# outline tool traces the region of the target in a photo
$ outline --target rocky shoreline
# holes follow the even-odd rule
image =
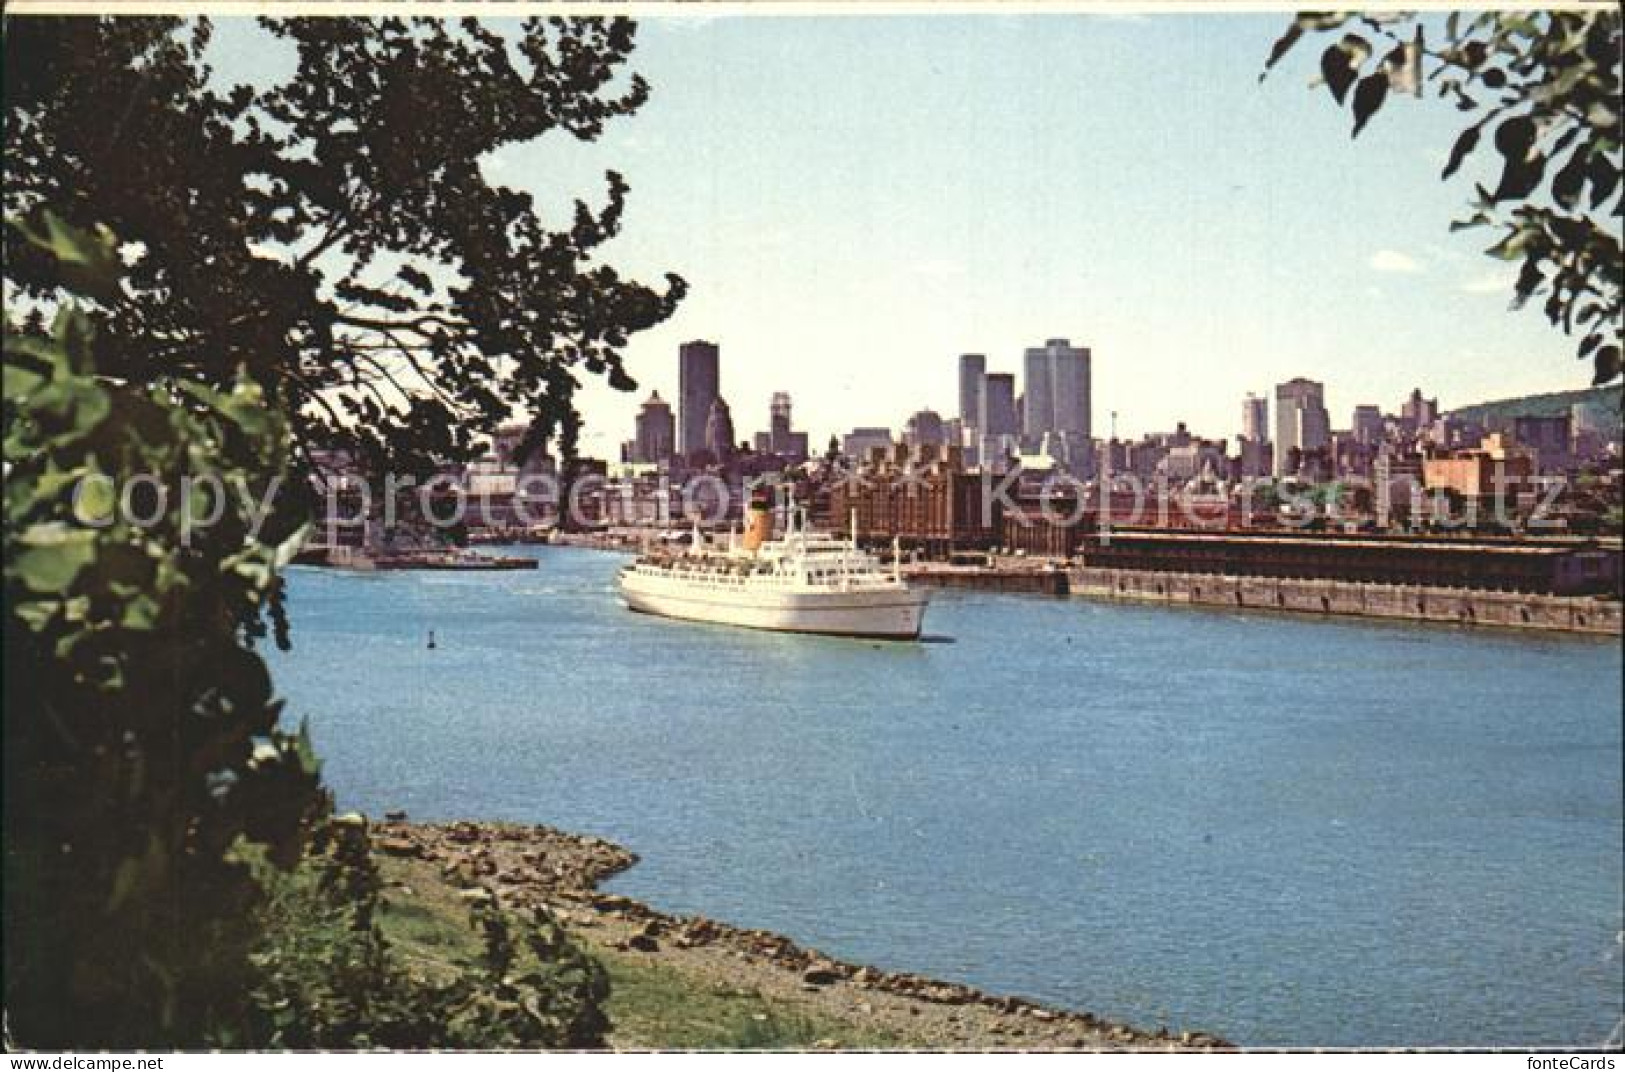
[[[599,891],[598,884],[636,864],[637,855],[608,841],[545,827],[503,823],[417,824],[394,812],[373,829],[374,850],[386,858],[432,866],[446,883],[463,888],[485,888],[513,907],[542,904],[589,950],[654,958],[707,984],[748,985],[787,1003],[915,1042],[910,1048],[970,1050],[1220,1050],[1234,1047],[1207,1033],[1146,1030],[1012,996],[989,995],[966,985],[844,962],[767,931],[741,928],[700,916],[672,916],[631,898]]]

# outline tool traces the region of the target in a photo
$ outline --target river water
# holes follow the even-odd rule
[[[291,718],[307,717],[341,807],[426,818],[533,821],[612,838],[643,858],[610,888],[664,908],[777,931],[845,959],[968,982],[1150,1026],[1204,1030],[1250,1045],[1597,1045],[1621,1022],[1623,996],[1621,650],[1617,641],[970,593],[938,593],[919,645],[818,639],[678,623],[626,613],[613,597],[614,554],[540,547],[538,572],[348,574],[297,568],[289,574],[295,650],[270,657]]]

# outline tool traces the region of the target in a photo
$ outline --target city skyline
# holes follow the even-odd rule
[[[1234,429],[1193,428],[1181,420],[1171,429],[1123,437],[1107,432],[1097,435],[1090,393],[1090,350],[1053,337],[1041,347],[1025,347],[1018,392],[1018,373],[988,369],[984,354],[959,354],[955,363],[960,411],[951,417],[929,405],[886,424],[834,429],[828,436],[848,457],[863,458],[871,445],[956,445],[964,448],[966,463],[977,466],[993,456],[1047,455],[1072,472],[1095,472],[1097,447],[1165,441],[1224,456],[1234,446],[1237,463],[1247,475],[1296,475],[1301,456],[1337,453],[1340,443],[1376,447],[1392,426],[1436,440],[1438,447],[1459,446],[1460,423],[1435,424],[1451,414],[1416,386],[1394,407],[1379,401],[1354,404],[1344,424],[1324,405],[1325,384],[1299,375],[1259,393],[1248,390],[1241,399],[1240,425]],[[806,431],[792,431],[792,397],[787,390],[774,390],[769,400],[767,429],[749,432],[749,418],[735,430],[728,401],[719,391],[721,345],[712,341],[690,340],[677,347],[678,380],[686,386],[700,380],[706,433],[690,450],[679,448],[678,421],[656,387],[640,406],[630,438],[620,441],[620,460],[641,464],[690,460],[697,450],[708,450],[711,461],[724,461],[739,450],[803,461],[822,451]],[[721,419],[732,439],[719,439],[716,426]]]
[[[1511,281],[1504,266],[1483,256],[1484,233],[1448,231],[1488,162],[1474,158],[1452,183],[1437,180],[1458,119],[1437,101],[1398,101],[1356,142],[1324,91],[1312,92],[1313,58],[1293,57],[1261,85],[1257,75],[1288,14],[939,16],[762,18],[667,16],[642,19],[632,66],[652,84],[650,102],[588,145],[553,136],[486,157],[487,173],[565,214],[574,199],[601,201],[605,169],[620,170],[630,184],[623,235],[605,249],[609,264],[645,279],[673,269],[688,279],[691,294],[671,320],[628,341],[625,365],[639,388],[626,394],[583,376],[584,453],[612,457],[651,389],[676,397],[669,357],[682,340],[718,339],[731,353],[728,394],[749,413],[775,390],[790,390],[815,444],[859,426],[896,425],[919,408],[956,413],[954,359],[982,352],[990,368],[1019,368],[1025,346],[1060,335],[1092,350],[1095,423],[1116,411],[1120,437],[1167,431],[1179,422],[1232,437],[1238,398],[1301,375],[1323,382],[1332,414],[1402,396],[1421,380],[1446,409],[1487,399],[1587,386],[1589,371],[1535,311],[1507,312]],[[213,62],[236,80],[279,70],[288,58],[244,20],[218,18]]]

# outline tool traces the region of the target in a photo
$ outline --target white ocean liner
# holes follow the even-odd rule
[[[673,618],[779,631],[890,639],[918,638],[929,595],[910,588],[897,572],[896,555],[889,570],[857,545],[855,537],[845,540],[808,532],[804,514],[792,506],[782,539],[771,540],[772,514],[763,504],[752,504],[742,540],[731,536],[725,549],[706,546],[696,527],[690,547],[680,552],[646,554],[619,571],[620,593],[630,610]]]

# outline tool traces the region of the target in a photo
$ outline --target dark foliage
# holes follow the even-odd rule
[[[264,914],[264,941],[253,957],[259,974],[251,1017],[224,1042],[262,1047],[303,1049],[388,1047],[392,1049],[597,1048],[609,1024],[602,1011],[609,984],[601,967],[571,944],[558,924],[539,907],[527,918],[515,914],[484,889],[469,890],[470,923],[482,937],[482,956],[433,977],[405,966],[376,926],[381,890],[378,869],[369,852],[366,822],[357,817],[343,817],[323,826],[305,863],[290,875],[267,869],[264,879],[272,894]]]
[[[635,112],[649,92],[640,77],[621,77],[636,32],[629,19],[525,19],[510,36],[470,20],[323,18],[261,21],[264,29],[297,51],[297,69],[283,85],[215,90],[203,60],[211,24],[167,18],[28,18],[6,19],[4,84],[8,125],[5,207],[14,219],[46,203],[80,226],[105,223],[126,241],[128,284],[88,313],[104,330],[103,371],[141,383],[166,375],[223,387],[243,368],[290,422],[296,444],[351,448],[371,471],[425,474],[434,462],[467,457],[474,439],[516,411],[536,416],[523,452],[554,436],[571,456],[579,422],[572,402],[581,370],[630,390],[620,351],[631,334],[668,318],[686,289],[675,275],[658,291],[623,278],[593,256],[619,229],[628,185],[611,171],[598,208],[577,201],[570,219],[544,221],[528,194],[488,182],[478,162],[486,153],[555,132],[590,141],[609,120]],[[58,281],[56,265],[25,250],[7,259],[6,278],[30,295],[50,294]]]
[[[1266,73],[1307,35],[1340,35],[1321,55],[1321,76],[1338,105],[1350,104],[1356,137],[1394,94],[1422,95],[1428,87],[1473,121],[1458,134],[1441,177],[1448,180],[1487,137],[1499,157],[1499,177],[1492,189],[1476,185],[1471,215],[1452,224],[1452,229],[1492,226],[1502,233],[1488,255],[1521,264],[1512,299],[1515,309],[1538,297],[1547,320],[1567,334],[1578,334],[1577,357],[1592,361],[1594,384],[1609,384],[1621,378],[1622,254],[1618,220],[1625,198],[1621,185],[1621,112],[1622,16],[1616,9],[1559,12],[1451,13],[1443,22],[1442,40],[1430,43],[1422,21],[1413,14],[1302,14],[1276,43],[1266,62]]]
[[[121,384],[97,373],[102,339],[76,303],[67,302],[49,331],[7,325],[5,337],[4,764],[5,1009],[14,1040],[44,1048],[198,1045],[215,1026],[243,1015],[259,888],[241,853],[250,848],[287,866],[298,856],[305,827],[322,806],[315,761],[304,733],[282,730],[267,669],[252,645],[261,612],[303,533],[256,528],[241,492],[258,497],[281,475],[289,452],[286,425],[246,377],[218,389],[183,379]],[[53,258],[80,291],[116,291],[112,236],[77,232],[46,215],[29,246]],[[179,493],[183,479],[208,476],[230,491],[214,524],[201,528]],[[140,473],[153,495],[137,506],[142,525],[115,509],[117,496]]]

